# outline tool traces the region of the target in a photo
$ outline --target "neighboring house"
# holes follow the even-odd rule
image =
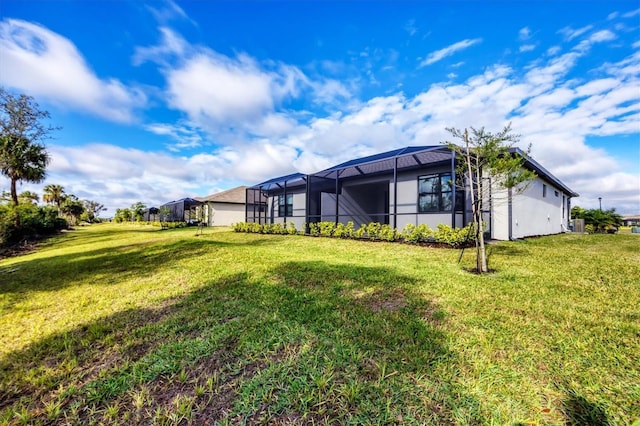
[[[202,220],[201,207],[205,204],[193,198],[184,198],[179,200],[169,202],[162,205],[159,210],[165,207],[169,207],[169,217],[161,217],[162,220],[169,222],[186,222],[190,224],[194,224],[198,223]]]
[[[628,216],[623,216],[622,219],[623,226],[640,226],[640,215],[626,215]]]
[[[307,175],[298,173],[269,180],[248,188],[246,192],[246,221],[262,223],[293,222],[299,230],[307,223],[323,221],[354,222],[356,227],[373,221],[388,224],[399,230],[408,224],[427,224],[434,229],[439,223],[461,228],[472,220],[469,191],[456,188],[452,183],[455,179],[456,154],[446,146],[432,146],[408,147],[349,161],[319,172]],[[571,198],[579,196],[530,157],[524,166],[535,171],[538,177],[520,194],[498,188],[486,177],[486,183],[492,185],[491,201],[483,207],[483,214],[488,228],[487,233],[490,238],[505,240],[537,235],[555,234],[567,231],[570,216]]]
[[[159,209],[155,207],[150,207],[143,212],[143,220],[149,222],[159,221]]]
[[[235,223],[243,222],[245,220],[246,186],[241,186],[231,189],[205,197],[196,197],[196,199],[205,205],[203,221],[209,226],[229,226]]]

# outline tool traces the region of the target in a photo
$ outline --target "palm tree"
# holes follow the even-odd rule
[[[13,135],[3,135],[0,139],[0,172],[10,179],[10,194],[14,205],[18,205],[17,182],[24,182],[40,183],[45,179],[46,167],[51,160],[44,146],[33,142],[24,137],[17,137]]]
[[[66,198],[66,194],[62,185],[54,184],[49,184],[44,187],[44,192],[42,197],[43,201],[49,204],[55,204],[59,211],[62,203]]]
[[[37,204],[39,200],[39,197],[37,193],[29,191],[25,191],[20,194],[19,194],[18,198],[21,203],[28,204]]]

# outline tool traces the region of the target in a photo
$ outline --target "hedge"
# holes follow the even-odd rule
[[[351,220],[345,224],[327,221],[308,223],[308,235],[319,237],[363,239],[375,241],[401,242],[419,244],[439,244],[456,248],[474,243],[474,235],[472,223],[463,228],[455,228],[442,224],[438,225],[435,230],[424,224],[418,225],[409,224],[399,231],[386,224],[375,222],[364,224],[356,229],[354,224]],[[265,224],[241,222],[232,225],[232,229],[236,232],[289,235],[304,234],[304,231],[297,230],[293,222]],[[305,223],[303,229],[307,228]]]

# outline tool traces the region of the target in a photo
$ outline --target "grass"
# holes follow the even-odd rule
[[[0,261],[0,424],[295,424],[630,424],[640,417],[640,238],[636,235],[563,235],[490,245],[490,266],[497,272],[481,277],[464,271],[475,263],[469,250],[458,265],[459,251],[395,244],[306,237],[240,234],[213,227],[197,238],[193,229],[158,231],[151,227],[98,225],[63,234],[40,246],[36,252]]]

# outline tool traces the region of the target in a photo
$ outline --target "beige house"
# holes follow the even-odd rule
[[[208,226],[229,226],[233,224],[245,221],[246,186],[241,186],[204,197],[196,197],[195,199],[204,203],[204,208],[203,221]]]

